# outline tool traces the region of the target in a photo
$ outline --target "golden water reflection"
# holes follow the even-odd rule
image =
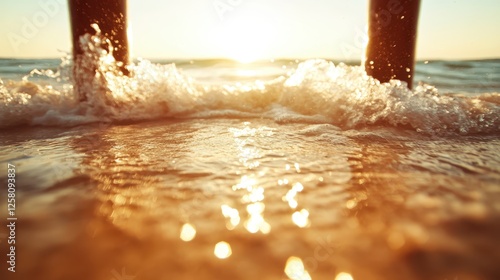
[[[260,232],[268,235],[271,231],[271,225],[264,219],[265,202],[265,189],[259,185],[258,178],[264,176],[265,172],[261,170],[253,172],[255,174],[244,175],[241,177],[240,182],[232,187],[233,191],[245,190],[247,192],[241,196],[241,201],[246,207],[248,217],[244,224],[245,229],[249,232],[254,234]],[[260,158],[262,157],[263,151],[255,145],[256,141],[255,136],[262,136],[269,137],[273,135],[273,130],[266,127],[251,128],[249,122],[243,122],[244,128],[231,128],[228,130],[232,133],[236,145],[239,152],[238,156],[238,160],[243,166],[249,170],[255,170],[261,165]],[[227,229],[234,229],[240,220],[239,214],[237,210],[223,205],[223,214],[225,218],[230,220],[226,224]]]
[[[336,277],[335,280],[354,280],[352,276],[348,273],[344,272],[339,273]]]
[[[217,243],[214,249],[214,254],[217,258],[221,259],[225,259],[229,258],[232,254],[232,250],[230,244],[224,241],[220,241],[222,242]]]
[[[196,230],[194,226],[188,223],[187,223],[182,226],[182,227],[180,235],[181,240],[188,242],[192,241],[195,238],[196,234]]]
[[[297,225],[300,228],[304,228],[310,225],[309,216],[309,211],[305,209],[302,209],[302,210],[294,212],[292,215],[292,219],[293,223]]]
[[[293,185],[292,189],[288,191],[286,195],[283,198],[284,201],[288,202],[290,208],[295,209],[297,208],[298,204],[297,200],[296,198],[298,193],[303,191],[304,189],[303,185],[299,182],[297,182],[297,183]],[[283,184],[288,184],[288,180],[284,181],[279,180],[281,181],[279,183],[283,182]]]
[[[71,279],[109,280],[109,271],[126,264],[127,270],[140,274],[140,279],[156,279],[162,276],[172,279],[189,279],[197,272],[193,265],[204,268],[208,279],[277,279],[284,274],[291,279],[327,279],[344,280],[365,279],[433,279],[423,272],[433,270],[432,264],[420,263],[419,258],[437,252],[438,261],[448,260],[447,254],[459,240],[472,247],[474,235],[479,241],[485,233],[491,241],[498,231],[479,230],[477,234],[468,228],[457,223],[448,226],[429,224],[421,217],[421,212],[427,216],[452,209],[446,202],[476,202],[484,198],[465,197],[467,184],[448,192],[432,187],[430,179],[442,179],[437,187],[444,188],[453,180],[436,176],[418,177],[410,164],[401,167],[400,159],[408,151],[372,141],[353,143],[337,139],[339,144],[323,146],[320,135],[304,137],[296,147],[292,137],[298,135],[294,126],[287,127],[288,135],[281,135],[284,129],[271,132],[263,126],[237,122],[234,126],[244,129],[228,132],[227,124],[231,120],[224,120],[218,131],[216,120],[210,120],[210,125],[176,125],[180,131],[170,130],[168,125],[152,126],[135,135],[138,126],[113,127],[96,137],[86,146],[75,140],[73,146],[83,150],[85,157],[78,172],[85,181],[81,184],[88,202],[86,209],[79,194],[51,204],[61,213],[53,229],[57,229],[72,217],[71,246],[61,246],[50,260],[43,259],[46,250],[39,250],[30,264],[35,272],[50,263],[61,263],[75,271]],[[455,253],[464,271],[474,271],[474,266],[466,266],[468,250],[462,255]],[[455,267],[442,266],[435,270],[444,279]],[[472,237],[454,237],[443,230],[456,226],[451,233],[464,232]],[[66,255],[82,255],[86,258],[78,263],[67,260]],[[34,225],[46,228],[41,219],[30,219]],[[146,261],[151,263],[151,270],[139,271]],[[480,261],[495,260],[493,252]],[[80,185],[66,181],[73,191]],[[73,211],[64,216],[63,206]],[[85,266],[93,269],[87,278]],[[42,239],[55,244],[54,237]],[[50,191],[65,189],[61,184]],[[286,138],[288,145],[278,143]],[[152,144],[149,139],[162,139]],[[94,262],[94,257],[100,254],[101,258]],[[398,276],[388,275],[395,270]],[[267,139],[269,134],[274,134],[273,139]],[[453,242],[446,243],[446,238],[451,238]],[[229,257],[231,261],[218,261]],[[443,199],[445,194],[452,199]]]
[[[265,209],[265,204],[261,202],[255,202],[257,203],[248,204],[246,208],[249,215],[249,217],[245,223],[245,228],[251,233],[256,233],[260,231],[264,234],[268,234],[271,230],[271,226],[264,218],[263,213]]]
[[[239,212],[238,210],[227,205],[222,205],[221,208],[223,216],[227,219],[226,226],[227,230],[232,230],[236,228],[237,225],[239,225],[241,219],[240,218]]]
[[[298,257],[293,256],[288,258],[284,271],[287,276],[292,280],[310,280],[312,279],[308,272],[305,268],[302,259]]]
[[[251,172],[245,172],[245,175],[241,176],[240,182],[232,187],[232,190],[236,192],[242,190],[247,192],[241,196],[241,201],[246,207],[248,218],[244,223],[245,229],[251,233],[258,233],[269,234],[271,231],[271,224],[264,217],[264,212],[266,207],[265,200],[265,195],[266,189],[260,185],[260,178],[265,178],[266,174],[266,170],[263,163],[260,159],[266,154],[265,148],[258,145],[262,138],[272,137],[276,131],[265,126],[254,126],[249,122],[243,122],[243,128],[230,128],[229,131],[233,136],[238,152],[239,162]],[[305,189],[301,182],[295,182],[282,198],[283,201],[287,203],[290,209],[295,210],[290,214],[292,223],[301,229],[310,226],[309,211],[306,209],[296,210],[299,204],[297,195]],[[226,226],[229,230],[233,229],[239,224],[240,218],[237,210],[226,205],[222,205],[223,216],[227,219]],[[285,171],[297,174],[302,172],[301,165],[297,162],[285,163]],[[282,178],[277,181],[277,187],[285,187],[291,184],[289,178]],[[278,189],[285,192],[284,188]]]

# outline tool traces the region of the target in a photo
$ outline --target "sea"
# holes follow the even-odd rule
[[[381,83],[366,75],[359,62],[346,62],[323,59],[275,59],[244,64],[224,59],[186,60],[137,60],[130,66],[131,76],[120,75],[112,57],[95,46],[87,54],[97,70],[95,74],[73,71],[71,59],[0,59],[0,220],[1,279],[86,280],[236,279],[429,280],[467,280],[500,279],[500,65],[500,59],[447,61],[443,60],[417,61],[414,89],[399,81]]]

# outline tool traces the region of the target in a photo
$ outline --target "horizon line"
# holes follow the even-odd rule
[[[240,63],[238,61],[231,58],[219,57],[194,57],[190,58],[180,57],[176,58],[156,57],[142,57],[138,56],[131,60],[136,61],[143,59],[151,61],[160,61],[158,60],[167,61],[211,61],[209,60],[217,61],[215,60],[224,61],[231,61],[236,63]],[[265,62],[274,61],[295,61],[293,60],[303,61],[315,59],[322,59],[330,61],[340,62],[361,62],[363,59],[345,59],[322,57],[303,57],[289,58],[283,57],[281,58],[270,58],[258,59],[254,61],[247,63],[241,63],[242,64],[248,64]],[[420,62],[431,61],[477,61],[500,60],[500,56],[498,57],[492,57],[470,58],[459,59],[455,58],[420,58],[415,61],[416,63]],[[52,60],[61,59],[64,57],[4,57],[0,56],[0,60]]]

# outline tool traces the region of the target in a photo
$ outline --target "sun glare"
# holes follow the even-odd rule
[[[272,25],[255,17],[240,17],[238,18],[234,18],[223,23],[224,24],[221,30],[219,42],[227,57],[241,63],[250,63],[257,60],[269,58],[270,54],[269,46],[273,36],[273,32]]]

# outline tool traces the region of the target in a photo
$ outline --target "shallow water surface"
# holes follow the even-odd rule
[[[17,178],[18,256],[19,279],[315,279],[384,279],[498,279],[500,220],[500,141],[498,135],[447,137],[427,136],[410,130],[376,127],[368,129],[342,130],[332,124],[284,123],[258,118],[166,120],[142,123],[98,124],[69,128],[29,128],[5,130],[0,138],[3,151],[0,157],[2,174],[6,174],[7,162],[16,165]],[[0,208],[6,209],[6,201],[1,199]]]
[[[500,279],[500,244],[500,110],[499,60],[471,61],[431,61],[417,64],[417,86],[411,90],[398,80],[382,84],[367,75],[362,67],[319,59],[303,61],[280,60],[244,65],[222,60],[190,61],[159,65],[144,59],[130,65],[131,76],[122,76],[99,34],[82,38],[82,49],[87,51],[81,67],[72,72],[71,59],[63,58],[60,66],[49,60],[0,60],[0,180],[7,182],[8,164],[15,165],[16,195],[16,274],[9,273],[2,257],[0,279],[85,280],[226,279],[357,280],[444,279],[465,280]],[[1,229],[0,255],[6,257],[7,226]],[[7,221],[7,199],[0,199],[0,219]],[[30,69],[31,74],[23,78],[21,74]]]

